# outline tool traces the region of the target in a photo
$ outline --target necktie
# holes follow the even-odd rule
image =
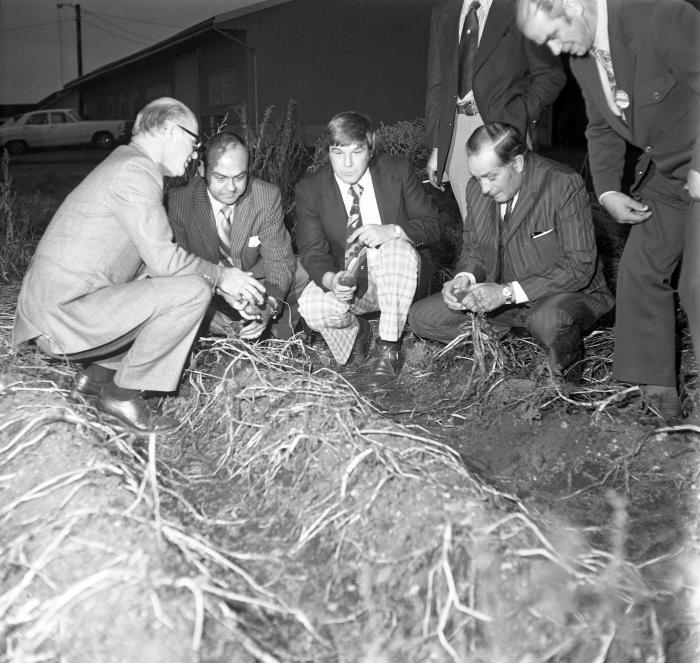
[[[217,226],[219,237],[220,252],[221,252],[223,259],[228,260],[230,256],[231,234],[233,210],[229,205],[223,205],[220,209],[220,222]]]
[[[513,203],[513,199],[510,199],[506,204],[506,208],[503,215],[503,225],[507,225],[510,219]]]
[[[352,198],[352,202],[347,222],[346,229],[345,258],[345,268],[347,268],[351,260],[358,254],[362,247],[358,242],[349,243],[348,239],[353,232],[362,225],[362,220],[360,212],[360,197],[363,191],[363,187],[359,184],[350,187],[348,193]]]
[[[459,69],[458,92],[459,97],[462,98],[472,89],[472,83],[477,50],[478,46],[479,26],[477,11],[480,6],[480,2],[473,2],[468,11],[464,22],[460,38],[459,49]]]
[[[614,102],[618,109],[621,119],[626,122],[624,111],[629,105],[629,97],[625,91],[618,88],[613,68],[611,56],[609,51],[603,50],[592,46],[590,51],[596,60],[601,64],[606,75]]]

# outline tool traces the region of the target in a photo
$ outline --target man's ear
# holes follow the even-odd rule
[[[200,160],[198,166],[198,172],[200,176],[204,179],[205,177],[205,167],[204,163]]]
[[[562,7],[565,14],[568,19],[577,18],[581,16],[584,12],[584,8],[583,3],[579,0],[563,0]]]
[[[514,165],[516,172],[521,173],[523,173],[525,160],[524,155],[517,155],[514,160]]]

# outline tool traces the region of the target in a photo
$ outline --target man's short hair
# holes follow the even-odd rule
[[[469,154],[477,154],[485,149],[492,148],[499,159],[501,166],[510,163],[519,155],[525,155],[528,150],[526,140],[517,128],[509,124],[500,122],[491,122],[476,128],[467,141],[466,147]]]
[[[135,136],[139,134],[150,133],[163,127],[168,120],[177,123],[181,123],[188,120],[197,123],[196,118],[190,109],[183,103],[175,99],[168,97],[161,97],[147,104],[138,114],[135,120],[132,133]]]
[[[223,153],[232,149],[242,149],[248,154],[248,148],[244,140],[237,134],[224,128],[223,130],[211,137],[203,144],[200,158],[206,169],[210,162],[216,163]]]
[[[563,4],[563,0],[516,0],[516,23],[521,30],[532,15],[539,11],[551,18],[557,18],[565,14]]]
[[[327,124],[323,137],[323,145],[326,150],[333,146],[346,146],[354,144],[366,145],[371,153],[375,145],[375,131],[371,120],[368,116],[352,111],[337,113]]]

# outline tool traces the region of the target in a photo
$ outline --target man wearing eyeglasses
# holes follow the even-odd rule
[[[168,192],[166,206],[176,242],[185,249],[209,261],[249,271],[266,285],[267,297],[264,305],[251,312],[251,318],[246,320],[246,313],[235,310],[221,297],[214,298],[207,321],[209,332],[220,336],[234,333],[244,339],[255,340],[268,331],[280,339],[292,336],[296,309],[285,306],[296,264],[289,234],[284,225],[279,187],[248,175],[249,155],[247,146],[239,136],[225,130],[215,135],[204,144],[197,173],[187,185]]]
[[[182,176],[198,142],[196,118],[183,103],[166,97],[150,102],[136,117],[131,142],[114,150],[67,197],[55,213],[37,247],[19,294],[13,336],[14,347],[33,341],[40,350],[54,357],[83,363],[83,369],[74,376],[74,390],[85,397],[97,397],[96,409],[117,419],[123,425],[136,433],[167,432],[180,425],[175,418],[158,414],[146,403],[141,392],[175,392],[194,338],[215,291],[239,309],[264,302],[264,286],[241,269],[222,267],[186,252],[172,241],[172,232],[163,203],[163,176]]]

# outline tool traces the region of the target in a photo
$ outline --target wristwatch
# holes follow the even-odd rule
[[[502,290],[505,300],[505,305],[509,305],[513,304],[514,297],[514,293],[513,288],[511,284],[505,284],[502,286]]]
[[[397,224],[394,224],[394,231],[397,238],[402,238],[403,236],[403,231],[401,227]]]

